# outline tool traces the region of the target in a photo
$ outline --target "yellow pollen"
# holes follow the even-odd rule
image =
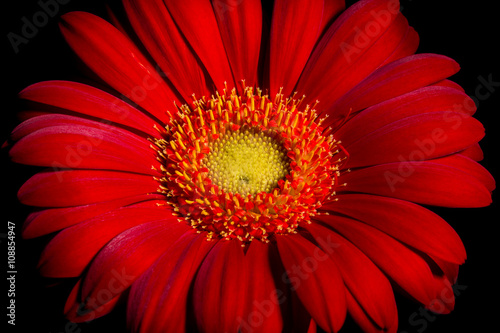
[[[212,182],[227,192],[245,195],[253,195],[259,192],[271,192],[277,185],[279,180],[284,178],[289,172],[289,159],[286,155],[286,150],[278,140],[257,130],[247,129],[228,133],[215,141],[209,144],[210,152],[203,162],[208,169]]]

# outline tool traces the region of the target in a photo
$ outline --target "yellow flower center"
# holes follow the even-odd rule
[[[210,152],[202,163],[210,170],[208,174],[212,182],[227,192],[245,195],[254,195],[260,192],[270,192],[277,187],[279,180],[284,178],[290,171],[290,161],[286,154],[286,150],[278,139],[254,129],[248,129],[228,133],[214,141],[209,143]]]

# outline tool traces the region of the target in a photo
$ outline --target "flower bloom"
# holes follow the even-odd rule
[[[60,28],[70,47],[107,87],[101,89],[78,82],[50,81],[33,84],[19,94],[28,107],[21,113],[25,120],[12,131],[10,153],[13,162],[48,167],[30,178],[17,193],[21,203],[38,208],[26,220],[22,236],[29,238],[55,233],[42,253],[39,265],[42,275],[55,278],[77,278],[64,310],[70,321],[83,322],[109,313],[118,302],[127,302],[127,324],[133,332],[315,332],[317,326],[328,332],[339,332],[348,313],[365,332],[396,332],[398,324],[393,287],[435,312],[446,313],[454,309],[453,285],[466,254],[459,236],[443,219],[423,206],[478,207],[489,205],[495,184],[490,174],[477,163],[483,156],[478,143],[485,133],[481,124],[472,117],[476,106],[459,85],[447,79],[459,70],[457,63],[447,57],[431,54],[415,54],[419,39],[393,0],[361,0],[345,10],[343,0],[274,1],[272,13],[267,13],[259,0],[122,1],[128,22],[122,23],[113,15],[110,23],[86,12],[64,14]]]

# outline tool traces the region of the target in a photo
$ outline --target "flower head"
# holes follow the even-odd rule
[[[301,100],[287,99],[278,93],[272,101],[259,90],[258,95],[253,94],[252,87],[244,88],[244,96],[239,96],[234,89],[215,96],[211,99],[194,101],[194,110],[185,105],[172,118],[172,125],[166,127],[161,139],[155,140],[164,175],[160,180],[161,192],[171,198],[169,204],[196,229],[206,232],[209,239],[216,237],[228,240],[237,239],[246,244],[255,238],[269,243],[268,238],[275,234],[295,233],[300,224],[310,223],[310,217],[317,214],[317,209],[334,195],[335,180],[339,172],[338,142],[318,124],[316,111],[309,106],[300,111]]]
[[[260,0],[230,1],[124,0],[125,24],[112,15],[112,24],[89,13],[75,12],[64,15],[60,28],[69,44],[86,65],[109,86],[106,91],[78,82],[50,81],[33,84],[20,92],[20,98],[33,103],[23,113],[26,120],[12,131],[10,155],[14,162],[49,167],[30,178],[17,193],[22,203],[39,208],[29,215],[22,233],[27,238],[55,233],[40,257],[40,272],[47,277],[78,279],[65,305],[66,316],[77,323],[108,314],[119,302],[127,302],[127,324],[132,331],[157,332],[314,332],[317,326],[330,333],[340,330],[348,313],[365,332],[396,332],[398,324],[393,289],[398,289],[432,311],[446,313],[454,309],[453,286],[466,255],[460,238],[444,220],[423,206],[478,207],[489,205],[495,182],[478,162],[483,156],[478,144],[485,130],[472,116],[476,107],[459,85],[447,79],[460,69],[452,59],[434,54],[415,54],[419,37],[400,12],[397,0],[361,0],[345,10],[344,1],[274,1],[272,15],[266,16]]]

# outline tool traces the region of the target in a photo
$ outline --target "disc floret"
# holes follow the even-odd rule
[[[228,133],[222,137],[209,144],[210,152],[205,159],[204,163],[209,171],[209,177],[213,183],[226,192],[237,193],[243,196],[250,194],[254,195],[260,192],[268,192],[277,187],[279,179],[284,179],[289,172],[289,166],[290,162],[285,150],[278,138],[274,138],[261,131],[245,128],[247,129]]]
[[[279,92],[272,101],[259,90],[255,95],[253,88],[245,87],[241,96],[233,89],[211,97],[195,100],[192,107],[180,106],[170,125],[162,132],[163,138],[154,141],[164,176],[159,179],[159,191],[169,198],[168,202],[193,228],[206,233],[209,239],[216,237],[239,240],[245,244],[255,239],[267,242],[273,234],[295,233],[300,224],[307,223],[324,201],[333,195],[340,164],[346,158],[335,156],[343,153],[340,144],[320,126],[321,122],[314,109],[309,106],[300,111],[299,107],[303,99],[286,98]]]

